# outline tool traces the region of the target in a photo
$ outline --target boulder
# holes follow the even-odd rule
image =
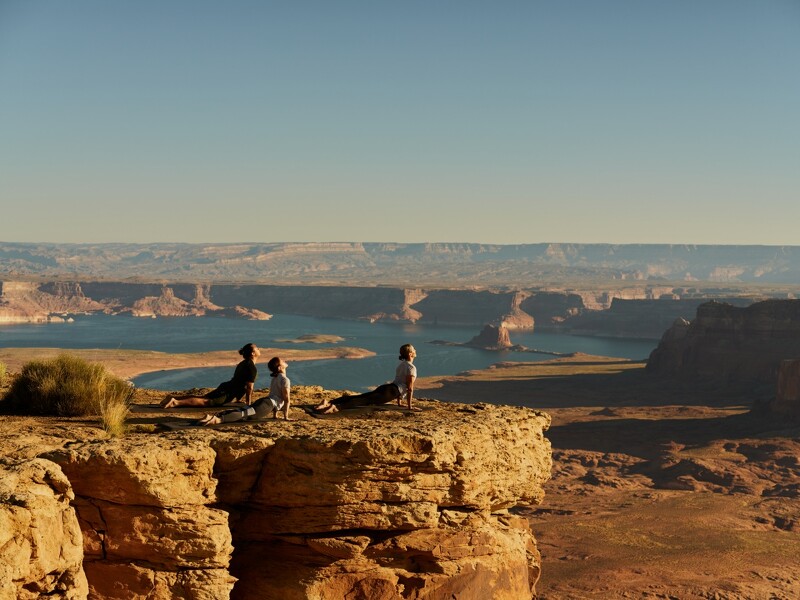
[[[47,453],[47,457],[59,464],[73,485],[77,497],[74,503],[83,533],[84,545],[84,563],[92,597],[161,600],[184,598],[198,600],[228,598],[234,582],[228,571],[232,549],[227,512],[214,507],[216,480],[213,475],[215,453],[207,444],[200,442],[181,442],[157,436],[148,439],[134,436],[121,440],[80,444]]]
[[[83,546],[81,531],[75,511],[70,504],[74,497],[70,483],[58,466],[48,460],[34,459],[15,464],[0,465],[0,597],[4,600],[25,600],[46,597],[61,600],[77,600],[87,598],[87,580],[82,566]]]

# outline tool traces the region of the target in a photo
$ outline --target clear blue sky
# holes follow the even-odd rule
[[[373,1],[0,0],[0,241],[104,242],[449,241],[500,243],[550,242],[800,244],[800,0],[731,0]]]

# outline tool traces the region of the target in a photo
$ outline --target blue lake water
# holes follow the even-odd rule
[[[399,346],[412,342],[419,353],[415,362],[420,376],[452,375],[466,370],[484,368],[501,361],[535,361],[552,359],[550,355],[514,352],[493,352],[474,349],[430,344],[433,339],[464,343],[478,333],[479,327],[456,327],[362,322],[276,314],[270,321],[253,321],[212,317],[194,317],[149,319],[126,316],[78,315],[73,323],[5,325],[0,328],[0,347],[40,347],[132,349],[174,352],[231,351],[232,364],[237,360],[236,349],[250,341],[264,347],[300,349],[339,346],[361,347],[375,352],[377,356],[355,360],[292,361],[287,374],[295,385],[320,385],[329,389],[366,390],[393,378]],[[542,350],[562,353],[577,352],[633,359],[645,359],[656,346],[657,340],[604,338],[541,332],[511,332],[512,343]],[[210,387],[230,378],[233,369],[229,367],[156,371],[134,378],[135,385],[161,390],[179,390],[194,387]],[[328,334],[342,336],[346,340],[337,344],[282,343],[275,340],[296,338],[304,334]],[[270,357],[262,354],[256,388],[268,387],[266,362]]]

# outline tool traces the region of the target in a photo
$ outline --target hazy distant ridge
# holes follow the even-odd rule
[[[186,281],[267,281],[275,283],[424,283],[455,284],[469,282],[491,285],[529,285],[536,281],[554,282],[591,278],[604,279],[784,283],[800,283],[800,246],[749,246],[630,244],[625,245],[552,243],[503,245],[460,243],[429,243],[421,244],[341,242],[337,243],[149,244],[88,244],[0,243],[0,276],[73,276],[106,278],[163,278]]]

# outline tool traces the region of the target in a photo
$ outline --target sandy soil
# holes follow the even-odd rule
[[[6,364],[9,370],[17,372],[24,363],[33,360],[43,360],[54,357],[60,353],[67,352],[93,362],[101,362],[113,373],[122,378],[131,378],[146,372],[192,368],[227,366],[235,367],[241,359],[236,350],[195,353],[175,354],[151,351],[92,349],[65,350],[54,348],[0,348],[0,363]],[[374,352],[362,348],[342,347],[309,350],[265,348],[261,346],[262,362],[266,362],[270,357],[278,355],[290,361],[296,361],[340,358],[353,359],[373,356]]]
[[[419,394],[449,401],[496,402],[540,408],[550,413],[554,421],[548,435],[553,447],[555,466],[542,506],[518,511],[529,518],[543,556],[543,574],[537,589],[540,599],[635,598],[800,599],[800,426],[770,420],[750,413],[750,405],[764,390],[726,390],[707,382],[679,382],[655,379],[645,372],[641,363],[592,356],[580,356],[541,363],[505,363],[486,370],[419,381]]]

